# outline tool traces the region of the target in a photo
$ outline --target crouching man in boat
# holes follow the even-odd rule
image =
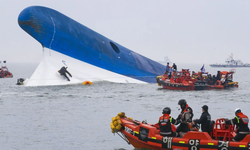
[[[207,105],[203,105],[202,108],[202,113],[200,117],[200,119],[194,119],[194,123],[197,124],[201,124],[201,128],[202,132],[208,132],[209,135],[211,131],[210,132],[210,127],[211,117],[208,111],[208,107]]]
[[[66,74],[66,73],[71,77],[73,76],[67,71],[67,67],[65,67],[63,66],[58,72],[62,75],[66,77],[69,82],[70,80]]]
[[[180,101],[179,99],[178,105],[180,105],[181,110],[182,110],[180,114],[177,119],[176,119],[179,124],[180,121],[180,125],[177,128],[176,132],[186,132],[190,131],[190,129],[188,123],[192,122],[193,112],[192,108],[188,106],[188,105],[185,99],[181,99]]]
[[[241,112],[241,109],[237,108],[236,107],[235,113],[236,117],[230,120],[226,119],[225,120],[225,124],[227,124],[236,125],[237,127],[237,133],[235,137],[234,136],[233,141],[241,141],[248,133],[249,135],[249,129],[248,125],[249,121],[248,117]]]
[[[175,137],[179,134],[175,132],[173,132],[172,127],[171,123],[172,124],[175,124],[177,121],[173,118],[170,116],[171,110],[169,107],[165,107],[163,110],[162,114],[164,115],[159,118],[159,122],[157,123],[159,123],[160,131],[160,135],[165,136]]]

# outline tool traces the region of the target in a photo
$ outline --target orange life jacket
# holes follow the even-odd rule
[[[236,117],[237,118],[238,122],[240,121],[238,119],[241,119],[244,124],[248,124],[249,123],[249,120],[248,117],[241,112],[237,114],[238,117]],[[239,118],[238,117],[239,117]]]
[[[162,133],[171,134],[172,130],[172,126],[171,125],[172,121],[172,117],[169,116],[169,114],[162,114],[164,115],[159,118],[159,122],[160,132]]]
[[[185,119],[187,122],[186,118],[184,118],[184,117],[186,113],[190,113],[190,115],[191,115],[189,119],[188,118],[189,122],[191,119],[192,121],[193,113],[188,111],[187,109],[190,108],[192,111],[191,107],[188,106],[188,104],[186,104],[186,108],[181,112],[181,117],[179,118],[184,119]]]

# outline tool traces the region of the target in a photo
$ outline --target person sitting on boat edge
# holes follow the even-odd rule
[[[195,73],[195,71],[192,71],[192,73],[191,77],[195,79],[198,78],[198,73]]]
[[[206,81],[207,79],[206,83],[207,81],[207,84],[212,85],[213,79],[211,75],[212,74],[208,74]]]
[[[180,105],[181,111],[181,112],[177,118],[178,119],[176,119],[179,124],[180,121],[180,125],[177,128],[176,132],[186,132],[190,131],[190,129],[188,125],[189,122],[192,122],[193,115],[193,111],[191,107],[189,107],[185,99],[181,99],[180,101],[179,99],[178,105]]]
[[[177,134],[179,133],[173,132],[171,123],[172,124],[176,124],[177,122],[174,118],[170,116],[171,113],[171,109],[169,107],[165,107],[163,110],[162,114],[164,115],[159,118],[159,122],[157,123],[159,123],[160,131],[160,135],[164,136],[168,136],[175,137],[179,135]]]
[[[62,75],[64,75],[67,79],[69,81],[71,80],[67,77],[66,73],[71,77],[73,76],[67,71],[67,67],[64,67],[64,66],[59,70],[57,71]]]
[[[248,133],[249,135],[249,128],[248,126],[249,120],[247,116],[241,112],[241,109],[237,108],[235,110],[235,118],[231,119],[232,120],[225,119],[225,124],[227,124],[236,125],[237,129],[237,133],[235,137],[231,140],[236,141],[241,141]]]
[[[196,124],[201,124],[201,128],[202,132],[208,132],[209,135],[211,131],[210,130],[210,125],[211,117],[208,111],[208,107],[207,105],[203,105],[202,108],[202,113],[200,117],[200,119],[194,119],[193,123],[194,122]]]

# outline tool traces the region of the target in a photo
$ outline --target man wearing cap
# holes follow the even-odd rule
[[[202,113],[200,119],[194,119],[194,123],[197,124],[201,124],[201,128],[202,132],[208,132],[209,134],[210,130],[209,132],[209,127],[211,119],[211,117],[209,113],[208,112],[208,107],[207,105],[203,105],[202,108]]]
[[[225,124],[227,124],[236,125],[237,127],[237,133],[235,137],[234,136],[233,141],[241,141],[248,133],[249,135],[249,129],[248,125],[249,121],[248,117],[241,112],[241,109],[237,108],[235,110],[235,116],[236,114],[235,118],[231,119],[232,120],[225,119]]]

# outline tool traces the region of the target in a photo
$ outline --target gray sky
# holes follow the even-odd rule
[[[240,59],[245,63],[250,63],[250,1],[248,0],[0,0],[0,16],[1,20],[0,31],[0,60],[7,60],[7,63],[16,62],[40,62],[42,55],[42,46],[34,39],[19,27],[17,20],[19,13],[24,9],[29,6],[37,5],[44,6],[54,9],[64,14],[99,33],[128,48],[147,57],[157,61],[163,61],[164,56],[168,56],[171,61],[177,63],[199,63],[203,64],[218,63],[224,63],[225,59],[233,52],[235,59]]]

